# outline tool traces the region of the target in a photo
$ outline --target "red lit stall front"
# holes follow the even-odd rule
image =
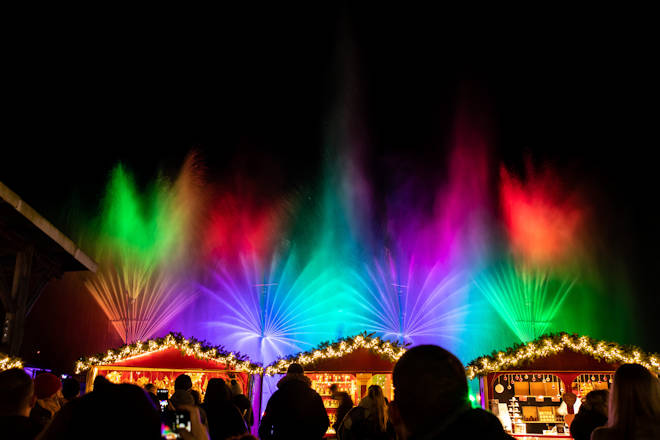
[[[343,339],[332,344],[323,344],[318,348],[275,363],[267,368],[267,374],[283,374],[291,363],[296,362],[304,366],[305,373],[311,380],[312,386],[322,397],[331,422],[326,437],[334,438],[336,434],[332,426],[336,420],[336,414],[339,404],[338,400],[333,399],[329,388],[333,384],[337,384],[340,391],[348,393],[356,406],[366,394],[370,385],[379,385],[382,389],[385,396],[390,402],[393,398],[392,371],[395,362],[405,351],[404,347],[395,342],[374,338],[369,335],[363,334],[355,337]]]
[[[544,336],[527,344],[516,346],[495,354],[475,359],[467,366],[467,374],[470,379],[479,377],[482,406],[496,414],[507,431],[518,438],[534,438],[541,437],[570,438],[570,423],[579,409],[582,400],[591,390],[608,389],[617,366],[627,362],[637,362],[654,371],[654,356],[645,355],[635,348],[619,346],[615,344],[563,333],[555,335]]]
[[[131,383],[141,386],[151,383],[160,389],[168,389],[170,396],[174,390],[174,380],[181,374],[189,374],[193,383],[193,388],[203,395],[209,380],[213,378],[221,378],[228,382],[232,379],[236,380],[246,395],[250,395],[252,383],[251,378],[253,374],[261,373],[262,368],[242,358],[237,358],[234,354],[225,352],[220,347],[211,347],[197,341],[185,339],[179,335],[170,334],[164,338],[154,339],[141,343],[121,347],[96,356],[80,359],[76,367],[78,373],[87,370],[86,390],[90,391],[96,375],[102,375],[114,383]]]

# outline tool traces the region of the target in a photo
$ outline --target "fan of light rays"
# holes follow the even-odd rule
[[[150,267],[131,266],[125,262],[117,265],[109,265],[99,268],[99,271],[85,282],[87,288],[109,318],[113,326],[125,343],[131,343],[137,340],[145,340],[154,335],[194,299],[196,293],[192,284],[170,275],[164,270],[155,270]]]
[[[322,341],[335,338],[346,329],[346,322],[351,301],[346,294],[350,293],[341,271],[329,264],[327,258],[317,256],[300,268],[295,257],[293,253],[283,260],[273,259],[268,267],[262,268],[255,258],[241,257],[241,270],[228,271],[223,269],[216,270],[208,284],[201,287],[201,291],[209,295],[218,304],[214,319],[209,325],[218,329],[216,338],[223,343],[249,355],[253,359],[268,363],[280,356],[307,349]]]
[[[355,318],[365,330],[375,332],[385,337],[413,344],[430,343],[451,347],[460,341],[460,334],[464,327],[464,319],[469,311],[466,297],[469,285],[461,272],[449,270],[441,264],[425,265],[417,264],[414,258],[409,258],[409,263],[399,270],[393,258],[388,255],[382,263],[376,262],[365,267],[365,276],[359,276],[362,301],[357,302],[362,308]]]
[[[549,272],[540,269],[519,267],[512,263],[503,263],[485,271],[475,279],[475,285],[509,327],[522,342],[527,342],[536,338],[551,329],[554,320],[572,289],[575,283],[575,278],[559,279],[553,278]]]

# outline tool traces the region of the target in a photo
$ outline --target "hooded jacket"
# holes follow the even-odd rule
[[[321,439],[328,429],[329,419],[321,397],[311,387],[311,380],[303,374],[288,374],[277,383],[278,390],[270,397],[262,420],[259,429],[259,435],[262,440],[278,440],[282,439],[301,440],[314,440]]]

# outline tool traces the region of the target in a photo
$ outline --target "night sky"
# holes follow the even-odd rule
[[[192,34],[171,23],[134,33],[115,27],[81,30],[64,26],[32,33],[14,46],[5,65],[10,77],[4,81],[4,135],[0,179],[66,233],[71,234],[77,209],[94,210],[112,168],[119,160],[127,165],[144,185],[155,178],[159,170],[174,176],[190,149],[199,150],[211,182],[232,175],[251,175],[277,193],[313,185],[327,153],[325,145],[332,117],[347,101],[365,133],[364,162],[377,198],[391,191],[391,164],[398,163],[401,173],[417,173],[423,180],[445,165],[454,115],[459,102],[468,106],[487,132],[494,157],[513,169],[522,170],[525,159],[555,168],[567,184],[584,188],[599,218],[603,245],[628,273],[645,331],[639,340],[646,350],[660,351],[656,320],[660,305],[656,277],[659,266],[657,168],[653,154],[657,148],[657,71],[652,69],[651,43],[640,28],[635,32],[590,21],[519,29],[470,22],[458,30],[448,30],[454,18],[423,11],[380,11],[364,6],[310,12],[300,21],[292,10],[263,11],[258,17],[244,10],[219,16],[217,28],[206,25]]]

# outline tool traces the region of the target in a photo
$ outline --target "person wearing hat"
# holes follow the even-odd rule
[[[294,363],[289,366],[286,376],[277,383],[278,388],[269,399],[264,416],[259,427],[259,435],[262,440],[297,439],[322,439],[329,426],[329,419],[321,397],[311,386],[311,380],[304,373],[303,367],[299,364]]]
[[[54,374],[46,372],[37,375],[34,381],[34,389],[37,401],[30,414],[31,419],[43,427],[47,425],[55,414],[60,410],[62,396],[61,392],[62,386],[61,380]]]

